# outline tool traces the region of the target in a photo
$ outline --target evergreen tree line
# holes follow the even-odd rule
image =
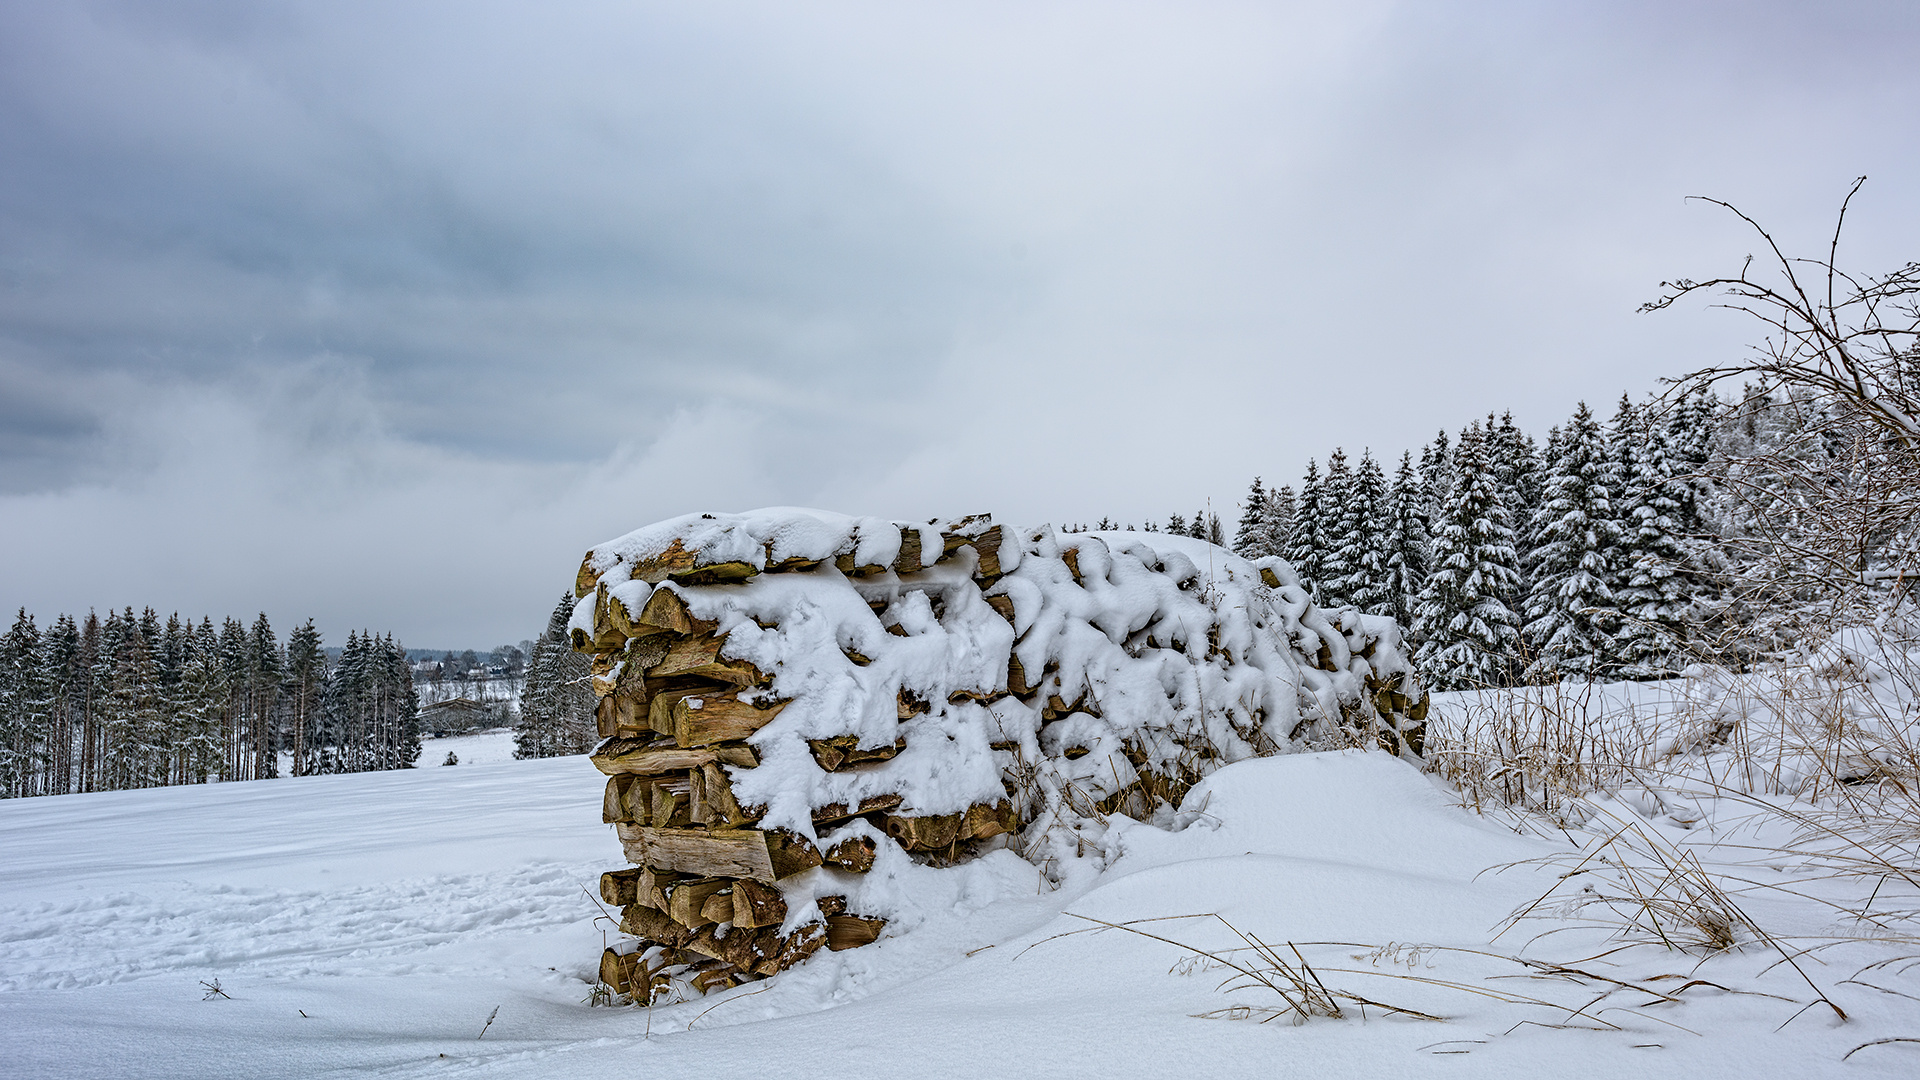
[[[533,643],[527,658],[525,680],[515,732],[515,757],[520,759],[549,757],[587,752],[596,740],[596,696],[590,685],[591,673],[587,658],[573,650],[567,628],[576,600],[566,593],[552,611],[546,629]]]
[[[1751,643],[1737,632],[1744,608],[1734,600],[1751,561],[1730,476],[1767,437],[1764,419],[1782,405],[1755,394],[1737,408],[1700,392],[1675,401],[1636,403],[1624,395],[1611,421],[1602,424],[1584,403],[1541,444],[1505,415],[1471,423],[1452,438],[1444,431],[1418,455],[1403,454],[1392,475],[1365,450],[1356,464],[1341,450],[1309,464],[1301,486],[1270,488],[1254,479],[1232,545],[1242,556],[1284,556],[1323,603],[1393,617],[1407,632],[1421,670],[1435,688],[1452,689],[1577,677],[1646,679],[1671,676],[1698,659],[1742,662]]]
[[[0,642],[0,798],[277,777],[286,753],[292,775],[410,768],[420,749],[416,696],[405,652],[390,636],[353,633],[337,662],[330,664],[311,619],[279,643],[264,613],[250,627],[230,617],[217,629],[210,620],[159,619],[151,607],[137,616],[131,608],[81,620],[62,613],[43,631],[23,608]]]

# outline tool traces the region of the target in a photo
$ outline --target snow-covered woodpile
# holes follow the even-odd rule
[[[1008,846],[1057,878],[1063,863],[1095,853],[1110,816],[1169,823],[1186,788],[1221,764],[1258,755],[1360,742],[1415,756],[1426,709],[1391,620],[1315,608],[1281,560],[1245,561],[1200,540],[1132,532],[1070,534],[1000,525],[985,515],[923,525],[782,508],[736,515],[694,514],[650,526],[590,550],[579,572],[570,636],[592,658],[601,740],[591,759],[607,777],[603,818],[615,826],[630,867],[603,874],[600,890],[633,940],[606,950],[602,979],[618,992],[649,997],[669,973],[700,991],[772,974],[825,949],[851,949],[916,921],[902,876]]]

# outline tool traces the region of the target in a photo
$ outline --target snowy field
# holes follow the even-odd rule
[[[1644,944],[1618,951],[1609,931],[1576,918],[1531,920],[1494,940],[1505,917],[1560,883],[1557,865],[1487,869],[1567,851],[1564,841],[1524,836],[1457,808],[1454,796],[1402,762],[1379,754],[1298,755],[1231,765],[1192,793],[1195,823],[1177,833],[1115,820],[1104,873],[1076,872],[1059,891],[1041,890],[1035,870],[1005,850],[907,883],[939,910],[922,925],[858,951],[825,954],[770,981],[655,1009],[587,1004],[606,921],[590,891],[619,848],[598,818],[602,779],[583,758],[482,763],[481,741],[464,739],[459,767],[0,802],[0,1075],[78,1077],[324,1076],[333,1073],[573,1077],[647,1074],[882,1077],[1011,1076],[1913,1076],[1920,1046],[1890,1042],[1841,1057],[1869,1040],[1920,1036],[1920,978],[1895,966],[1846,982],[1861,966],[1902,953],[1884,941],[1843,943],[1799,962],[1852,1020],[1842,1025],[1775,952],[1750,947],[1705,959]],[[1177,946],[1092,924],[1206,913],[1272,944],[1294,941],[1327,988],[1446,1018],[1438,1023],[1344,1002],[1344,1019],[1257,1022],[1281,1000],[1270,990],[1222,992],[1222,972]],[[1833,929],[1826,908],[1778,896],[1748,902],[1760,922],[1800,933]],[[1238,944],[1221,921],[1191,918],[1137,926],[1185,944],[1219,949]],[[1503,957],[1519,954],[1578,967],[1585,976],[1528,969]]]

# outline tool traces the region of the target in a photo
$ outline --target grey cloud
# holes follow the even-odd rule
[[[1381,3],[701,4],[104,3],[0,9],[0,513],[10,523],[0,591],[47,610],[132,601],[321,614],[337,628],[377,621],[426,646],[522,638],[585,545],[670,513],[798,501],[905,517],[989,509],[1011,519],[1135,519],[1231,502],[1254,473],[1285,480],[1335,444],[1391,455],[1498,407],[1536,428],[1743,344],[1753,330],[1705,310],[1633,315],[1658,280],[1733,266],[1752,238],[1682,195],[1712,193],[1750,205],[1800,250],[1820,242],[1850,178],[1869,173],[1847,259],[1869,269],[1908,260],[1920,222],[1920,85],[1912,4]],[[166,538],[137,559],[109,550],[119,530]],[[379,550],[375,584],[344,585]],[[440,581],[492,582],[451,600]]]

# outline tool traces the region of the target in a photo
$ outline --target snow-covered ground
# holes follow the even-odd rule
[[[1566,852],[1565,841],[1525,836],[1459,809],[1452,794],[1404,763],[1381,754],[1310,754],[1242,762],[1213,775],[1186,804],[1203,813],[1179,833],[1116,820],[1108,868],[1046,891],[1033,867],[1005,850],[908,882],[938,913],[911,931],[722,994],[654,1009],[587,1004],[607,923],[592,892],[598,872],[618,864],[618,844],[598,819],[602,779],[583,758],[490,762],[471,741],[459,767],[6,801],[0,815],[0,1075],[28,1077],[313,1076],[337,1073],[574,1077],[648,1074],[871,1077],[1026,1076],[1740,1076],[1913,1075],[1920,1045],[1890,1042],[1841,1057],[1869,1040],[1920,1036],[1920,976],[1895,966],[1846,982],[1862,966],[1903,952],[1885,941],[1843,943],[1798,961],[1852,1020],[1841,1025],[1778,954],[1755,946],[1705,959],[1644,944],[1614,953],[1608,931],[1574,918],[1533,920],[1493,940],[1507,914],[1559,884],[1560,866],[1494,867]],[[1222,975],[1177,946],[1092,924],[1210,913],[1272,944],[1293,941],[1327,987],[1448,1018],[1443,1023],[1391,1017],[1346,1001],[1345,1019],[1199,1018],[1227,1007],[1280,1005],[1272,991],[1222,993]],[[1834,929],[1831,911],[1784,895],[1747,900],[1757,921],[1798,932]],[[1222,922],[1190,918],[1136,928],[1209,949],[1236,944]],[[1526,969],[1498,956],[1520,953],[1587,971],[1586,977]]]

